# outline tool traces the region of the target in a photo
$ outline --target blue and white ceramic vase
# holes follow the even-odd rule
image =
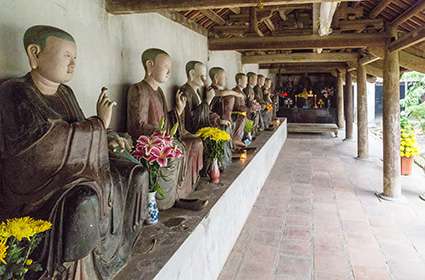
[[[146,224],[151,225],[157,224],[159,220],[159,212],[156,199],[156,192],[149,192],[148,195],[148,219],[146,220]]]

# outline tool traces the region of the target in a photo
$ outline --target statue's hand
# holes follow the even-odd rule
[[[184,109],[186,105],[186,97],[183,93],[182,91],[178,90],[176,94],[176,109],[179,116],[182,114]]]
[[[210,105],[212,101],[215,96],[215,92],[214,89],[211,89],[207,91],[206,96],[206,100],[208,105]]]
[[[103,121],[105,128],[108,128],[110,124],[112,117],[112,112],[113,106],[116,106],[116,102],[112,101],[107,94],[107,88],[103,87],[101,91],[101,93],[97,102],[97,116]]]
[[[227,127],[229,127],[233,124],[228,120],[226,120],[220,119],[220,124]]]
[[[111,152],[124,152],[125,150],[130,151],[134,148],[133,147],[132,145],[126,138],[122,137],[117,134],[117,135],[109,139],[108,147]]]
[[[204,75],[202,75],[201,78],[204,85],[206,88],[208,85],[208,81]]]

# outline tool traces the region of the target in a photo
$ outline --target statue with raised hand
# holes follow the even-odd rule
[[[71,88],[65,84],[71,80],[76,67],[77,48],[75,40],[69,33],[51,26],[33,26],[24,33],[24,44],[32,70],[23,77],[6,81],[0,87],[0,201],[0,219],[24,216],[30,216],[51,221],[54,226],[40,246],[36,258],[44,265],[42,275],[32,275],[30,279],[110,279],[125,264],[135,240],[141,231],[146,212],[148,177],[141,166],[125,160],[109,159],[108,138],[112,141],[109,146],[125,148],[126,142],[114,132],[107,133],[115,103],[109,97],[106,89],[102,89],[97,104],[97,115],[89,118],[85,117]]]
[[[205,207],[208,201],[196,199],[190,199],[190,195],[194,190],[199,177],[199,172],[203,166],[202,161],[203,148],[202,141],[198,138],[187,134],[184,128],[184,123],[182,117],[186,104],[187,98],[182,91],[178,90],[175,97],[176,107],[169,111],[164,94],[159,84],[167,81],[171,72],[172,61],[170,56],[164,50],[152,48],[144,51],[142,55],[142,62],[145,72],[145,76],[143,80],[131,86],[128,91],[127,122],[127,129],[133,140],[137,140],[141,135],[149,135],[157,129],[161,119],[165,119],[169,130],[177,121],[179,125],[177,136],[181,142],[180,147],[185,155],[183,159],[175,159],[171,161],[168,167],[163,170],[163,174],[167,179],[159,179],[159,183],[166,194],[163,198],[158,196],[158,205],[160,210],[164,210],[174,206],[194,210],[199,210]]]

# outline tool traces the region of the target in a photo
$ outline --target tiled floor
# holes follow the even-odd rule
[[[425,202],[418,198],[418,194],[425,189],[425,181],[423,171],[415,168],[413,177],[402,177],[403,192],[409,202],[404,204],[378,200],[374,193],[382,189],[382,144],[375,138],[370,139],[371,158],[363,162],[355,159],[356,145],[354,141],[343,142],[341,138],[335,139],[324,136],[304,135],[290,136],[263,188],[231,254],[220,276],[219,280],[278,279],[319,279],[328,280],[363,279],[377,280],[390,279],[421,280],[425,279]]]

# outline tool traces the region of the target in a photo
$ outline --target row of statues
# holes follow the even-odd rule
[[[178,123],[177,140],[185,156],[170,163],[164,171],[167,176],[160,183],[166,194],[165,198],[158,199],[159,209],[168,209],[174,206],[194,210],[201,210],[209,201],[189,198],[195,190],[201,173],[207,163],[204,158],[203,142],[195,133],[199,128],[210,126],[219,127],[229,132],[232,138],[226,150],[227,158],[220,164],[223,169],[230,163],[232,151],[244,148],[244,127],[247,119],[253,120],[258,131],[266,129],[270,126],[272,117],[266,105],[271,102],[271,80],[253,73],[235,75],[237,86],[232,90],[226,90],[226,74],[224,69],[215,66],[208,71],[212,84],[207,86],[205,63],[190,60],[186,65],[187,82],[175,94],[175,106],[169,111],[160,84],[166,82],[171,73],[172,59],[165,51],[158,49],[149,49],[143,52],[141,60],[146,73],[143,80],[131,86],[128,91],[127,122],[128,136],[109,129],[115,103],[109,96],[106,88],[102,89],[97,102],[97,115],[89,118],[84,115],[71,88],[65,84],[71,80],[76,66],[76,42],[69,33],[51,26],[33,26],[24,33],[24,45],[29,61],[31,71],[23,77],[5,81],[0,86],[0,220],[27,215],[53,222],[53,228],[36,252],[44,268],[43,273],[31,275],[32,279],[110,279],[127,261],[137,236],[141,233],[147,209],[148,175],[143,167],[110,151],[118,149],[131,149],[133,142],[141,135],[150,135],[159,125],[161,119],[165,119],[168,127]]]

